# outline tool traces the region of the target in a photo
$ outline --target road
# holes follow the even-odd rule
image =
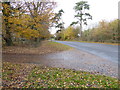
[[[118,77],[118,60],[118,46],[102,44],[90,43],[75,42],[65,41],[55,41],[63,44],[68,45],[77,49],[73,49],[65,51],[64,51],[53,53],[40,55],[38,54],[10,54],[4,53],[2,57],[2,60],[5,61],[25,63],[40,64],[47,66],[53,67],[57,67],[71,69],[85,71],[91,72],[96,74],[100,74],[114,77]]]
[[[88,53],[93,54],[100,57],[104,59],[111,60],[113,62],[118,63],[118,45],[111,45],[105,44],[91,43],[78,42],[66,41],[54,41],[56,42],[64,44],[75,48],[78,50],[84,51]]]

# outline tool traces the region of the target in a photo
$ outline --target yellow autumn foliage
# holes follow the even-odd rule
[[[11,4],[3,3],[2,7],[3,5],[4,9],[3,7],[4,11],[3,20],[3,33],[5,37],[6,35],[6,28],[9,28],[9,32],[11,33],[11,36],[18,38],[24,38],[28,39],[35,38],[48,38],[50,36],[50,32],[48,30],[50,26],[52,26],[53,19],[51,18],[54,17],[53,8],[54,7],[46,6],[48,3],[42,2],[43,6],[38,6],[40,9],[41,7],[40,11],[36,11],[39,9],[36,9],[35,5],[40,4],[38,1],[37,4],[33,1],[32,3],[28,3],[28,5],[34,6],[30,9],[28,7],[25,2],[24,6],[23,4],[22,10],[18,9],[17,10],[17,6],[19,6],[19,2],[15,9],[15,5],[13,4],[9,5]],[[14,8],[10,9],[10,7],[13,5]],[[23,13],[22,11],[27,11]],[[43,7],[45,9],[42,9]],[[8,25],[10,26],[5,26]]]

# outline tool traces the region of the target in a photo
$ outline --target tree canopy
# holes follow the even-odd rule
[[[74,6],[75,13],[76,11],[76,15],[74,17],[78,19],[77,21],[73,22],[70,24],[71,26],[75,24],[79,24],[80,25],[80,29],[79,33],[82,37],[82,25],[87,25],[87,21],[88,19],[92,19],[92,16],[85,10],[89,10],[90,8],[90,7],[87,1],[79,1],[81,2],[77,2],[75,8]]]
[[[50,2],[47,0],[45,0],[45,2],[38,1],[38,2],[33,1],[31,2],[18,2],[14,3],[10,2],[2,2],[2,4],[3,10],[2,8],[3,16],[3,35],[2,33],[3,38],[5,41],[6,45],[10,46],[11,45],[13,44],[13,40],[19,38],[24,38],[30,40],[34,40],[39,39],[39,40],[43,38],[49,38],[50,36],[50,32],[48,30],[53,24],[54,19],[53,18],[55,15],[53,11],[54,7],[55,9],[56,3],[54,2]]]

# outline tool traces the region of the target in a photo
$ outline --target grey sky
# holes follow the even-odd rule
[[[93,20],[89,21],[91,20],[88,21],[88,25],[86,28],[84,25],[84,29],[90,28],[95,26],[99,23],[98,22],[102,20],[111,21],[118,18],[118,4],[119,0],[86,0],[90,6],[90,8],[89,13],[93,16]],[[76,2],[81,1],[79,0],[53,0],[57,2],[57,8],[55,9],[55,13],[56,12],[61,9],[63,9],[65,13],[64,13],[62,18],[65,23],[65,27],[67,27],[72,23],[70,22],[75,21],[74,15],[75,13],[73,9],[73,6],[74,8]],[[51,32],[54,33],[57,31],[54,29],[52,29]]]

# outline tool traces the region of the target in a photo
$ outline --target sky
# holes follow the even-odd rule
[[[92,16],[93,19],[88,21],[88,25],[83,27],[84,30],[90,28],[97,26],[98,23],[100,23],[98,22],[103,20],[108,21],[112,21],[118,18],[118,4],[119,0],[86,0],[90,6],[90,10],[88,11]],[[55,0],[53,1],[57,2],[57,6],[55,10],[55,12],[57,12],[61,9],[65,10],[64,11],[64,15],[63,13],[62,19],[65,23],[65,25],[64,25],[66,29],[71,23],[72,22],[77,20],[74,18],[75,12],[73,8],[77,2],[82,1],[80,0]],[[56,30],[57,29],[53,28],[50,30],[53,35],[56,31]]]

